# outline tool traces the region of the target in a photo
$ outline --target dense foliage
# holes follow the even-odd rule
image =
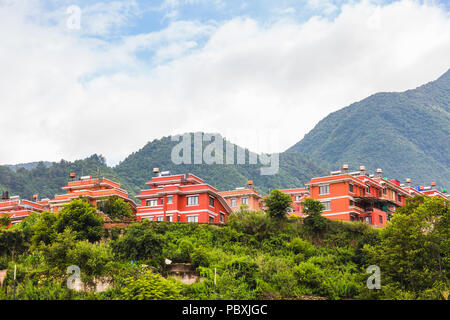
[[[318,217],[314,212],[322,209],[315,200],[306,200],[304,206],[311,213],[305,220],[292,217],[283,219],[244,208],[230,216],[228,225],[224,226],[145,221],[110,233],[93,244],[69,227],[62,230],[56,227],[60,218],[48,213],[32,215],[21,224],[0,231],[0,269],[8,269],[7,277],[0,293],[0,299],[12,299],[12,271],[17,264],[17,299],[278,299],[300,299],[318,297],[334,299],[443,299],[449,296],[449,205],[442,200],[418,197],[409,201],[408,205],[398,211],[386,228],[376,229],[359,222],[340,222],[323,219],[320,223],[323,227],[319,232],[305,222],[310,217]],[[181,283],[171,276],[169,260],[173,264],[189,265],[202,280],[189,285]],[[68,267],[79,266],[84,290],[73,291],[67,288]],[[376,264],[381,270],[381,290],[369,290],[366,285],[368,277],[367,267]],[[64,210],[78,212],[82,206],[89,212],[78,200]],[[107,284],[105,290],[95,291],[99,284]],[[217,270],[217,282],[214,288],[214,270]],[[85,219],[72,217],[77,220],[73,227]]]

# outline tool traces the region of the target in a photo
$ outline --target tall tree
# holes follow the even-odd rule
[[[267,213],[272,217],[278,219],[285,219],[287,214],[292,207],[292,199],[290,195],[284,193],[277,189],[274,189],[270,194],[264,201],[264,202],[267,207]]]

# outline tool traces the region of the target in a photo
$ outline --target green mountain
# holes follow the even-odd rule
[[[169,136],[148,143],[140,150],[132,154],[115,167],[108,167],[104,158],[98,155],[94,155],[86,159],[71,162],[63,160],[59,162],[50,164],[42,162],[29,166],[23,165],[17,166],[15,171],[9,166],[0,166],[0,190],[8,190],[11,194],[18,195],[29,199],[38,192],[40,198],[53,198],[55,194],[65,193],[61,189],[69,180],[69,174],[74,171],[78,176],[89,175],[96,177],[99,171],[101,176],[117,181],[133,196],[139,193],[141,189],[146,188],[145,183],[151,179],[153,168],[157,167],[162,171],[170,170],[172,174],[192,173],[202,178],[211,185],[221,190],[227,190],[243,186],[250,180],[254,181],[255,187],[264,193],[274,188],[300,187],[314,175],[323,175],[326,171],[302,154],[298,153],[284,153],[279,156],[279,171],[276,175],[266,176],[260,175],[261,164],[228,165],[222,164],[206,165],[208,164],[176,165],[171,160],[171,153],[173,148],[178,142],[173,142]],[[202,153],[209,143],[203,142]],[[246,158],[248,164],[249,150],[245,150]],[[196,150],[192,146],[192,153]],[[233,144],[234,149],[239,147]]]
[[[38,165],[42,163],[43,164],[47,167],[53,166],[51,165],[53,164],[52,162],[44,161],[39,161],[41,162],[36,162],[24,163],[13,165],[4,165],[9,168],[15,172],[18,170],[16,169],[23,168],[29,170],[36,168]]]
[[[435,180],[440,186],[450,186],[450,70],[437,80],[412,90],[399,93],[378,93],[331,114],[318,123],[314,129],[310,132],[298,143],[289,149],[288,152],[301,152],[326,163],[334,170],[338,170],[343,163],[348,163],[352,169],[358,170],[360,165],[365,165],[368,170],[375,170],[380,167],[389,178],[396,178],[402,181],[406,178],[412,178],[414,184],[428,184]]]
[[[301,186],[311,178],[312,176],[325,173],[325,170],[302,154],[298,154],[284,153],[279,155],[279,170],[277,174],[264,176],[260,174],[261,164],[248,164],[250,150],[245,150],[247,164],[235,164],[231,165],[223,164],[174,164],[171,159],[171,153],[174,146],[179,143],[171,140],[171,137],[164,137],[164,138],[150,142],[139,151],[130,155],[114,169],[127,182],[135,184],[137,188],[134,192],[138,192],[152,176],[152,170],[156,167],[163,171],[169,170],[172,174],[179,173],[192,173],[202,178],[209,184],[221,190],[227,190],[243,186],[252,179],[256,187],[262,192],[266,192],[270,189],[277,188],[284,188]],[[204,142],[202,148],[202,154],[209,143],[211,142]],[[194,146],[192,145],[191,159],[194,158]],[[232,144],[235,149],[240,147]],[[234,163],[237,163],[236,155]]]

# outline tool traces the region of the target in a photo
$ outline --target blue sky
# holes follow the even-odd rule
[[[7,142],[0,145],[0,163],[20,163],[41,160],[55,161],[80,159],[95,153],[103,154],[111,165],[116,164],[151,140],[169,135],[195,131],[218,132],[240,145],[257,152],[282,152],[297,142],[328,114],[379,91],[404,91],[436,79],[450,67],[450,20],[449,1],[384,0],[286,0],[272,1],[202,0],[116,1],[77,0],[0,0],[0,36],[3,41],[0,55],[0,95],[4,117],[0,118],[0,135],[8,137]],[[75,5],[80,9],[80,29],[68,27],[73,16],[67,10]]]

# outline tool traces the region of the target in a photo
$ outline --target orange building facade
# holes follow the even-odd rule
[[[23,221],[27,217],[31,214],[37,212],[37,213],[45,211],[48,207],[46,205],[46,201],[47,199],[42,202],[36,202],[22,199],[18,196],[9,197],[8,193],[4,193],[0,199],[0,216],[5,216],[11,218],[11,225],[19,223]]]
[[[143,190],[136,197],[142,202],[137,208],[137,221],[143,220],[177,222],[208,223],[226,223],[229,215],[232,211],[230,207],[222,196],[216,191],[218,190],[207,184],[201,179],[192,174],[170,175],[170,172],[163,175],[159,174],[150,181],[146,183],[151,189]]]
[[[281,189],[280,191],[282,192],[290,195],[292,199],[292,214],[299,216],[302,216],[302,208],[301,204],[308,196],[309,198],[309,190],[305,188],[296,188],[294,189]]]
[[[119,197],[129,204],[134,214],[136,213],[136,205],[134,201],[130,199],[126,190],[122,189],[118,183],[104,178],[94,179],[90,176],[86,176],[73,181],[70,181],[67,186],[61,188],[68,193],[59,195],[55,195],[54,199],[48,201],[49,208],[53,212],[59,212],[65,204],[69,204],[73,199],[83,198],[88,200],[93,206],[97,207],[98,202],[103,200],[108,197],[115,196]]]
[[[262,210],[263,206],[262,198],[256,190],[251,187],[245,188],[236,188],[235,190],[219,192],[220,195],[225,199],[227,203],[231,208],[233,212],[239,210],[243,204],[244,205],[247,206],[249,210],[257,211]],[[251,182],[250,186],[253,184]]]

